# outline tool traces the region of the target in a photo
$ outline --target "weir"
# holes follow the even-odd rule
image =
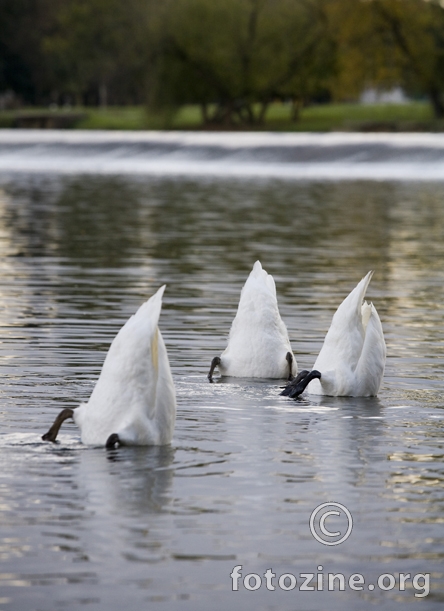
[[[0,130],[0,172],[10,172],[71,174],[75,173],[100,174],[211,176],[279,178],[301,180],[353,180],[444,181],[444,134],[404,133],[393,134],[339,133],[310,134],[306,133],[162,132],[103,132],[52,130]]]

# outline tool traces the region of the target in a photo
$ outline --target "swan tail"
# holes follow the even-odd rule
[[[132,321],[137,322],[143,318],[148,321],[153,328],[156,328],[158,323],[162,306],[162,299],[166,286],[167,285],[162,285],[154,295],[141,305],[134,315],[129,319],[122,329],[123,330],[127,325],[130,326]]]
[[[364,301],[365,295],[374,272],[373,269],[365,276],[343,301],[336,312],[335,317],[341,316],[350,319],[352,318],[361,321],[362,319],[362,306]]]
[[[267,292],[277,300],[276,293],[276,288],[274,279],[272,275],[267,273],[263,268],[259,260],[257,260],[254,265],[252,270],[249,275],[242,290],[240,301],[242,300],[242,296],[244,293],[248,295],[251,290],[255,292],[260,291]]]
[[[150,351],[150,359],[156,371],[158,367],[158,325],[162,304],[162,296],[165,289],[165,284],[149,299],[141,305],[134,315],[132,315],[118,333],[112,342],[104,363],[102,374],[108,366],[114,368],[115,366],[122,367],[125,363],[132,365],[142,361],[143,358],[147,356],[147,351]],[[142,336],[146,341],[141,341]]]

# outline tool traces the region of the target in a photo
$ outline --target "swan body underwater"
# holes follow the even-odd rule
[[[57,417],[51,428],[41,439],[55,442],[61,424],[66,419],[71,417],[80,428],[82,442],[87,445],[113,447],[117,444],[128,445],[163,445],[171,443],[176,417],[176,402],[175,391],[166,349],[158,324],[165,286],[162,286],[122,327],[113,341],[106,356],[101,373],[88,402],[74,409],[64,409]]]
[[[365,294],[373,274],[371,270],[349,294],[339,307],[334,315],[323,345],[311,372],[302,371],[297,378],[289,383],[281,394],[295,398],[299,396],[310,383],[307,393],[319,395],[364,397],[376,396],[380,388],[384,372],[386,357],[386,349],[381,322],[373,304],[364,301]]]
[[[297,364],[292,351],[286,326],[280,317],[277,300],[275,283],[273,277],[264,270],[257,260],[242,290],[237,312],[230,330],[227,346],[220,357],[213,358],[208,376],[210,382],[216,367],[223,376],[262,378],[283,378],[292,379],[297,371]]]

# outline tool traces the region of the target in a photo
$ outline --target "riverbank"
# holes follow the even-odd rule
[[[291,104],[277,103],[270,106],[264,123],[259,126],[240,126],[236,128],[240,131],[324,132],[336,131],[377,132],[429,132],[444,131],[444,120],[437,121],[434,117],[430,105],[426,102],[413,102],[406,104],[334,104],[314,105],[301,110],[297,122],[291,119]],[[59,129],[114,130],[233,130],[233,126],[228,127],[214,126],[203,126],[199,105],[187,105],[174,112],[156,113],[150,112],[142,106],[129,107],[89,108],[60,108],[56,109],[34,108],[16,110],[0,111],[0,128],[55,128]]]

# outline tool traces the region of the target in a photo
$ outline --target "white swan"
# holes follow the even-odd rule
[[[371,270],[341,304],[334,315],[323,345],[314,365],[313,372],[302,372],[298,378],[287,385],[282,394],[295,398],[310,384],[307,391],[311,394],[334,396],[352,396],[357,397],[376,396],[380,388],[385,368],[386,350],[382,327],[376,308],[372,304],[364,301],[365,294],[373,274]]]
[[[112,448],[117,443],[125,445],[163,445],[171,442],[175,424],[176,410],[175,391],[164,341],[158,327],[158,323],[165,286],[162,286],[125,324],[114,339],[106,356],[100,376],[88,402],[75,409],[65,409],[59,414],[50,430],[42,438],[49,441],[55,441],[62,422],[71,417],[80,428],[82,442],[88,445],[105,445]]]
[[[260,262],[257,260],[241,292],[238,309],[230,330],[227,347],[221,355],[213,359],[208,377],[211,382],[214,370],[217,366],[222,376],[266,378],[285,378],[290,379],[297,373],[297,364],[292,351],[286,327],[280,316],[278,308],[274,278],[263,269]]]

